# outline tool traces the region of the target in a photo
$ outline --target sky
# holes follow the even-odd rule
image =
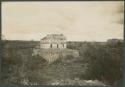
[[[39,40],[46,36],[46,34],[64,34],[66,37],[68,41],[105,41],[108,39],[116,38],[119,39],[123,39],[123,33],[124,9],[124,2],[122,1],[93,1],[95,2],[89,1],[90,2],[84,1],[71,1],[67,2],[63,1],[57,2],[56,1],[52,2],[47,2],[43,1],[45,2],[2,2],[2,34],[4,39],[11,40]]]

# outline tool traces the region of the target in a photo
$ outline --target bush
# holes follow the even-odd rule
[[[121,70],[122,64],[121,60],[122,58],[122,51],[123,43],[121,41],[115,40],[111,40],[110,43],[108,42],[104,44],[99,44],[92,42],[94,43],[90,43],[83,46],[80,51],[82,56],[82,57],[86,58],[84,60],[84,62],[87,62],[89,64],[88,69],[85,76],[83,76],[84,78],[89,79],[97,79],[102,81],[107,84],[114,84],[118,82],[122,77],[122,68]]]

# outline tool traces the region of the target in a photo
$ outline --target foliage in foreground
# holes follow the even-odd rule
[[[86,42],[82,43],[78,42],[74,43],[72,42],[68,43],[68,47],[74,49],[76,49],[80,51],[80,56],[79,58],[75,58],[71,56],[70,55],[65,58],[61,58],[55,62],[51,64],[48,65],[46,61],[42,58],[38,56],[33,57],[31,56],[32,52],[32,48],[35,46],[35,43],[33,44],[34,46],[30,45],[32,47],[29,47],[29,44],[25,43],[25,49],[23,43],[18,43],[18,46],[14,41],[15,44],[7,42],[4,45],[4,58],[3,67],[4,65],[3,72],[3,78],[4,83],[9,84],[9,83],[16,84],[21,84],[27,82],[27,81],[31,83],[48,83],[48,82],[53,80],[55,81],[59,79],[71,79],[78,78],[82,80],[86,79],[90,80],[91,79],[96,80],[96,79],[101,81],[107,84],[116,84],[122,77],[122,53],[123,43],[121,40],[117,40],[113,39],[115,40],[107,40],[109,41],[103,43],[97,42]],[[88,67],[86,71],[86,64],[87,66]]]
[[[114,39],[112,40],[108,40],[107,43],[103,44],[93,43],[88,43],[84,44],[81,48],[81,51],[80,52],[82,57],[84,57],[84,62],[87,62],[88,64],[88,69],[86,73],[87,74],[83,76],[83,78],[90,79],[97,79],[104,82],[104,83],[113,85],[114,84],[118,84],[118,83],[122,78],[122,60],[123,46],[123,42],[119,40]]]

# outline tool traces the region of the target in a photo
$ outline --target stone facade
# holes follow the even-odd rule
[[[52,49],[56,48],[63,49],[61,48],[66,48],[66,39],[64,35],[62,34],[48,34],[47,36],[42,39],[41,38],[40,44],[40,48],[47,49],[52,48]]]

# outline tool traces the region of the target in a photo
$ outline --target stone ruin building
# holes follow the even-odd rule
[[[38,55],[45,59],[47,62],[51,63],[55,61],[59,58],[63,58],[68,55],[73,55],[71,56],[77,57],[79,56],[79,52],[76,50],[68,49],[67,46],[66,42],[67,44],[66,37],[62,34],[48,34],[48,35],[41,39],[38,47],[33,50],[33,54],[31,55],[35,56],[33,55]]]
[[[48,34],[47,36],[42,39],[41,38],[40,44],[40,48],[45,49],[51,49],[49,48],[54,49],[58,49],[56,48],[61,49],[66,48],[66,37],[62,34]]]

